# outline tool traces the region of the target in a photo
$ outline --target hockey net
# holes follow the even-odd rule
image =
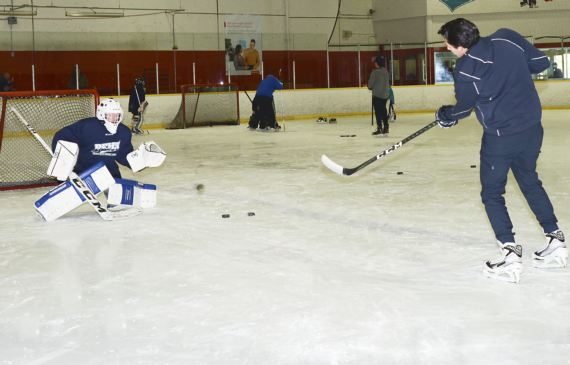
[[[180,108],[176,116],[171,123],[167,125],[166,129],[179,129],[198,126],[219,125],[239,125],[239,92],[237,84],[208,84],[204,85],[182,85],[182,100]]]
[[[55,132],[82,119],[95,116],[96,108],[99,101],[99,96],[96,90],[66,90],[64,91],[17,92],[0,93],[0,190],[19,189],[53,185],[57,184],[56,180],[46,174],[51,158],[42,146],[19,120],[11,109],[15,108],[50,147]]]

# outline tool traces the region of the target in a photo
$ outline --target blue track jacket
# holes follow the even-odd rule
[[[539,73],[551,66],[548,57],[515,31],[508,29],[500,29],[489,37],[481,37],[478,43],[459,59],[454,72],[456,105],[445,112],[445,117],[452,120],[460,119],[469,116],[474,108],[477,117],[484,129],[485,133],[500,136],[514,135],[525,131],[541,122],[542,111],[540,101],[531,74]]]
[[[104,162],[113,177],[121,177],[120,171],[116,161],[127,167],[131,168],[126,156],[134,150],[131,142],[132,136],[130,129],[120,122],[116,134],[110,134],[101,121],[95,117],[84,119],[73,124],[63,128],[56,133],[52,141],[52,150],[55,150],[56,145],[59,140],[69,141],[78,144],[79,148],[79,153],[77,162],[74,171],[81,172],[100,161]]]

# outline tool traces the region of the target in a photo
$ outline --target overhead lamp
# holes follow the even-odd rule
[[[109,13],[81,12],[74,12],[66,11],[65,15],[68,17],[87,17],[91,18],[92,17],[109,18],[113,18],[124,17],[124,13]]]
[[[37,11],[10,11],[2,10],[1,12],[0,10],[0,15],[5,16],[37,16]]]

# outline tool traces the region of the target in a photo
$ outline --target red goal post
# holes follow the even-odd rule
[[[182,95],[181,106],[176,116],[165,129],[180,129],[199,126],[226,125],[239,125],[240,114],[239,109],[239,89],[238,84],[232,83],[227,84],[204,84],[194,85],[190,84],[181,86]]]
[[[11,110],[13,106],[50,147],[55,132],[82,119],[95,116],[97,106],[99,102],[99,94],[94,90],[57,90],[55,91],[6,92],[0,92],[0,182],[0,190],[21,189],[57,185],[56,180],[46,174],[51,157]]]

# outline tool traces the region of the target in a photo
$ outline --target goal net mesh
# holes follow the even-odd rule
[[[170,129],[178,129],[198,126],[217,125],[239,125],[239,107],[238,84],[213,84],[211,85],[182,85],[182,102],[179,110],[173,121],[165,128]]]
[[[46,174],[51,158],[49,154],[40,143],[18,118],[11,108],[15,108],[50,147],[55,132],[64,127],[86,118],[95,116],[96,107],[99,101],[99,96],[95,90],[80,90],[75,91],[12,92],[0,94],[0,131],[2,132],[0,142],[0,190],[37,187],[56,184],[56,180]]]

